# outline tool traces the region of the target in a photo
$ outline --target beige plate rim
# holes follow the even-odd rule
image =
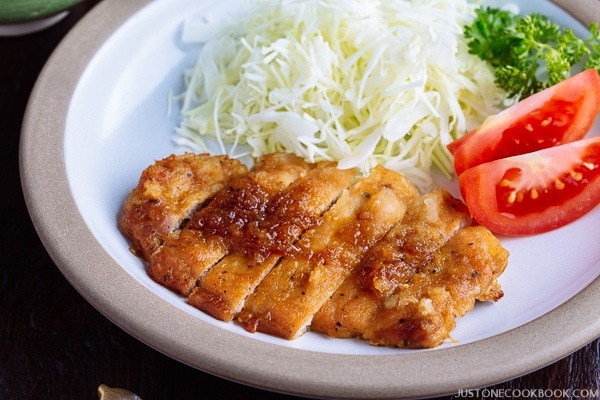
[[[284,393],[316,397],[347,398],[411,398],[437,396],[456,393],[460,389],[482,387],[508,380],[536,370],[569,354],[600,336],[600,320],[597,316],[597,306],[600,302],[600,277],[573,298],[554,310],[531,322],[505,333],[473,343],[432,351],[398,355],[363,356],[326,354],[278,346],[231,333],[195,318],[164,301],[141,285],[113,260],[95,239],[80,215],[68,185],[63,152],[63,135],[68,107],[79,78],[96,51],[116,29],[151,0],[104,0],[83,18],[56,49],[42,72],[31,96],[22,129],[20,154],[23,189],[30,214],[39,235],[50,255],[67,280],[95,307],[117,325],[141,341],[179,361],[212,374],[249,385]]]

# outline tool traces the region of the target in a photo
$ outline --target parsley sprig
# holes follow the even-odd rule
[[[509,98],[521,99],[553,85],[569,77],[576,65],[582,65],[583,69],[594,68],[600,70],[600,32],[597,22],[589,26],[590,37],[584,40],[579,38],[569,29],[564,29],[543,15],[535,13],[521,16],[506,10],[489,7],[479,7],[476,11],[476,17],[472,24],[466,27],[464,35],[469,41],[469,52],[488,62],[493,67],[496,84],[506,92]]]

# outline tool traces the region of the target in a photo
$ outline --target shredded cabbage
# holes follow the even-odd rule
[[[431,185],[430,171],[433,164],[449,177],[453,173],[452,159],[445,145],[484,121],[486,117],[499,111],[496,107],[501,96],[488,65],[469,53],[462,28],[474,18],[474,5],[464,0],[257,0],[242,19],[230,23],[210,39],[204,32],[198,41],[205,41],[195,67],[188,72],[177,141],[200,150],[208,150],[207,139],[217,142],[222,152],[240,156],[245,146],[253,158],[274,151],[292,152],[312,162],[323,160],[339,161],[340,168],[358,167],[366,175],[377,163],[405,174],[422,190]]]

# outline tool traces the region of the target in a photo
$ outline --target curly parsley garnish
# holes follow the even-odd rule
[[[469,41],[469,52],[490,63],[493,68],[496,84],[507,93],[508,98],[522,99],[564,80],[570,76],[575,65],[582,62],[583,69],[594,68],[600,70],[600,32],[597,22],[589,26],[590,37],[585,40],[579,38],[569,29],[564,29],[543,15],[535,13],[521,16],[506,10],[488,7],[481,7],[476,10],[476,17],[472,24],[466,27],[464,34]]]

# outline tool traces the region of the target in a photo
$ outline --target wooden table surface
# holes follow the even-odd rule
[[[90,305],[74,290],[57,269],[38,238],[25,206],[19,177],[18,152],[20,129],[29,94],[42,67],[63,36],[98,0],[92,0],[78,6],[60,23],[42,32],[19,37],[0,38],[0,149],[1,153],[0,180],[2,187],[1,205],[0,332],[0,399],[98,399],[97,389],[100,384],[127,389],[146,399],[290,399],[294,397],[260,390],[235,383],[204,373],[165,356],[135,339],[113,324]],[[529,398],[576,398],[574,388],[598,392],[600,385],[600,340],[596,340],[567,357],[528,375],[481,390],[461,394],[473,398],[495,398],[505,388]],[[448,396],[444,399],[459,398],[461,396]],[[536,393],[544,396],[528,396]]]

